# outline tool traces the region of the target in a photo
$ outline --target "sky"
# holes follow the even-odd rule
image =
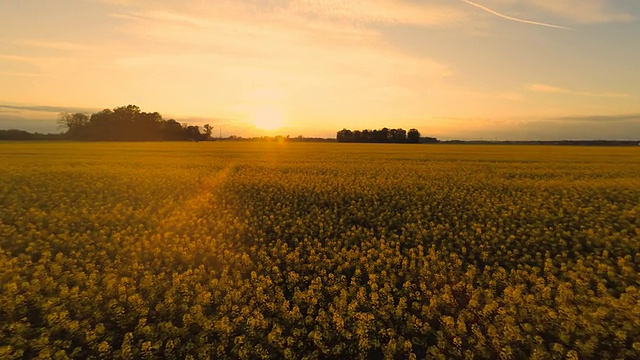
[[[640,0],[234,0],[1,0],[0,5],[0,129],[14,128],[42,132],[60,132],[56,120],[61,112],[91,112],[133,104],[146,111],[194,124],[212,124],[217,134],[246,136],[277,135],[333,137],[339,129],[416,128],[424,135],[447,139],[523,140],[586,139],[640,140]]]

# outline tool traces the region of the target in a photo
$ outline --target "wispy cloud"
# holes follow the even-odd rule
[[[134,0],[98,0],[98,1],[109,4],[122,5],[126,5],[134,3]]]
[[[419,3],[403,0],[300,0],[278,1],[245,1],[220,0],[213,2],[195,2],[185,3],[179,7],[173,6],[174,10],[180,8],[190,13],[205,15],[212,9],[216,9],[218,13],[233,13],[239,9],[244,9],[245,15],[258,12],[261,16],[261,20],[277,15],[305,17],[310,20],[331,21],[347,21],[357,24],[394,24],[432,26],[448,25],[463,20],[467,17],[465,13],[454,6],[444,5],[440,3],[424,2]],[[159,9],[163,7],[156,1],[142,0],[134,1],[101,0],[104,2],[120,4],[126,9],[128,4],[133,9]]]
[[[15,129],[32,132],[47,133],[60,133],[60,128],[55,119],[41,119],[29,117],[6,116],[0,113],[0,129]]]
[[[92,46],[70,42],[50,40],[46,41],[42,40],[28,39],[16,39],[11,41],[13,43],[19,45],[23,45],[35,47],[45,48],[58,50],[71,51],[84,51],[95,50],[96,48]]]
[[[602,115],[573,116],[553,118],[549,120],[569,121],[592,122],[626,122],[630,121],[640,123],[640,113],[629,113],[631,114]]]
[[[0,60],[6,60],[22,62],[32,62],[33,58],[32,57],[16,55],[8,54],[0,54]]]
[[[584,24],[597,23],[626,22],[635,20],[635,16],[616,8],[616,1],[604,0],[519,0],[533,5],[552,13],[575,22]]]
[[[0,104],[0,109],[4,109],[26,111],[31,111],[52,113],[69,112],[78,112],[85,113],[98,111],[99,110],[94,108],[72,107],[55,106],[37,105],[20,105]]]
[[[422,2],[419,4],[402,1],[385,0],[381,1],[365,0],[299,0],[291,2],[287,9],[289,13],[295,13],[323,17],[327,19],[340,19],[363,23],[373,23],[396,24],[427,26],[436,26],[452,24],[466,18],[465,14],[454,7],[443,5]]]
[[[60,76],[49,74],[34,73],[22,72],[4,71],[0,71],[0,75],[8,76],[23,77],[40,77],[55,78],[59,78]]]
[[[521,23],[540,26],[553,28],[567,30],[572,30],[572,28],[567,27],[548,23],[530,20],[515,17],[504,14],[472,1],[468,0],[460,0],[470,5],[480,9],[494,15],[504,19]]]
[[[56,132],[60,131],[57,121],[58,114],[62,112],[87,112],[87,108],[51,106],[26,105],[0,104],[0,129],[17,129],[36,132]]]
[[[262,80],[324,86],[338,75],[348,84],[350,78],[360,78],[353,88],[382,84],[394,86],[392,78],[406,76],[434,78],[445,77],[452,73],[446,65],[424,56],[414,57],[402,52],[385,42],[378,29],[360,24],[373,22],[434,23],[437,16],[427,16],[428,9],[394,1],[384,1],[393,5],[386,14],[384,8],[369,1],[358,1],[360,8],[347,1],[330,0],[321,2],[298,1],[279,8],[259,9],[239,3],[226,1],[211,3],[197,11],[191,8],[175,9],[152,7],[113,14],[123,20],[124,30],[131,36],[144,39],[145,43],[160,49],[137,54],[133,52],[118,59],[117,63],[126,67],[155,66],[179,66],[187,61],[195,66],[207,64],[211,70],[217,63],[226,74],[233,73],[235,83],[255,83],[259,88]],[[162,43],[182,50],[168,53],[162,50]],[[417,15],[426,10],[424,18]]]
[[[608,92],[600,93],[596,92],[580,91],[573,90],[554,86],[543,84],[538,83],[527,86],[527,90],[534,92],[543,93],[562,94],[582,96],[592,97],[619,98],[628,97],[631,95],[624,93],[618,93]]]
[[[0,54],[0,60],[3,60],[16,62],[27,63],[35,66],[38,68],[51,68],[58,65],[63,64],[67,64],[76,60],[76,58],[67,56],[37,56],[39,55],[26,56],[10,54]],[[52,71],[48,75],[53,76]],[[40,73],[36,73],[37,76]]]
[[[441,139],[486,140],[597,140],[602,139],[637,140],[640,129],[640,113],[630,113],[628,114],[600,115],[581,115],[562,117],[495,118],[434,118],[429,123],[430,134]]]

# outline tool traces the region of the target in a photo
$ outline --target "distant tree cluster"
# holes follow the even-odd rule
[[[0,140],[30,141],[33,140],[61,140],[62,136],[59,134],[49,134],[33,133],[22,130],[12,129],[7,130],[0,130]]]
[[[385,128],[378,130],[356,130],[352,131],[348,129],[344,129],[337,132],[337,138],[338,142],[372,143],[420,143],[420,132],[416,129],[410,129],[408,132],[401,128],[395,129],[389,129],[385,127]]]
[[[207,124],[202,127],[180,123],[173,119],[164,120],[158,112],[149,113],[141,111],[139,107],[134,105],[129,105],[105,110],[89,115],[82,113],[61,113],[59,119],[59,123],[67,128],[66,135],[69,139],[80,140],[133,141],[191,140],[196,141],[210,140],[213,127]]]

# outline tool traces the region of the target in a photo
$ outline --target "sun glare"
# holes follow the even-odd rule
[[[282,112],[276,109],[270,108],[261,108],[253,113],[251,121],[257,128],[264,130],[274,130],[280,128],[284,125],[284,118]]]

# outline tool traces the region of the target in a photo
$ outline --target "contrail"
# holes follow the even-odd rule
[[[498,12],[484,6],[476,3],[469,0],[460,0],[468,4],[481,9],[492,14],[505,19],[509,20],[523,23],[554,28],[566,30],[573,30],[572,28],[551,24],[547,23],[539,22],[523,19],[512,17]]]

